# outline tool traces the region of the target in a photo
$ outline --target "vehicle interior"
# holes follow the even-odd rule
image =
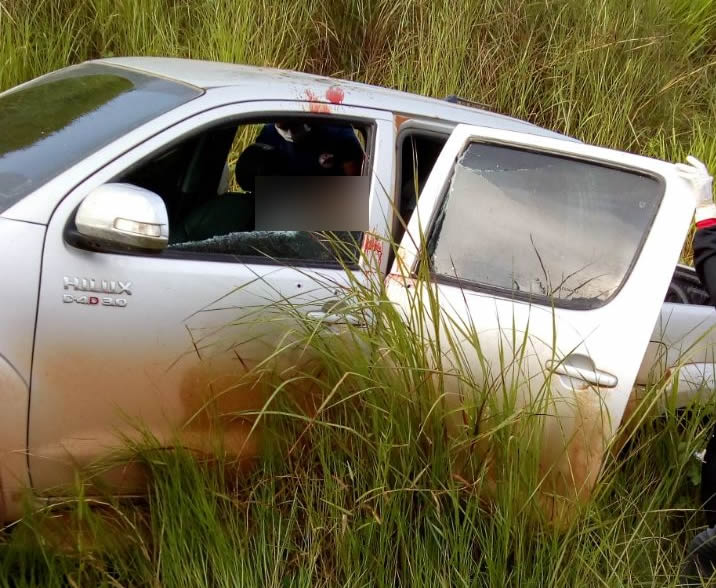
[[[448,134],[420,129],[411,129],[400,134],[398,138],[398,167],[400,174],[396,188],[398,192],[398,211],[393,228],[394,242],[399,243],[405,231],[406,226],[417,204],[417,200],[432,169],[448,138]]]
[[[130,183],[155,192],[165,203],[169,219],[169,251],[277,257],[287,259],[327,259],[335,257],[317,235],[287,227],[285,231],[255,231],[255,179],[264,176],[309,176],[370,175],[370,127],[332,118],[328,120],[305,117],[283,117],[279,119],[267,119],[227,123],[182,140],[161,153],[138,165],[114,181]],[[295,162],[284,152],[275,128],[305,127],[318,137],[310,146],[310,155],[320,155]],[[336,233],[339,239],[351,242],[358,250],[361,236],[355,232]],[[350,162],[343,162],[348,156],[341,149],[340,141],[350,143]],[[311,165],[314,159],[321,159],[321,164]],[[342,155],[333,157],[333,151]]]

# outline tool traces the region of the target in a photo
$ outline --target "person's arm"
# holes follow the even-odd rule
[[[335,141],[337,145],[337,153],[343,174],[349,176],[357,176],[361,174],[364,155],[363,149],[352,127],[338,127],[335,132]]]
[[[690,155],[687,159],[690,165],[678,164],[677,167],[683,176],[690,181],[698,195],[698,199],[695,214],[696,232],[693,240],[694,262],[697,274],[702,284],[708,292],[712,304],[716,307],[716,206],[713,201],[713,179],[709,174],[705,165]]]
[[[354,160],[345,161],[343,164],[343,171],[344,175],[349,176],[357,176],[361,175],[362,168],[362,164],[360,160],[352,159]]]

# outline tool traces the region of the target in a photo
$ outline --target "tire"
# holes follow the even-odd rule
[[[694,537],[689,546],[686,561],[681,576],[681,586],[703,586],[703,579],[712,578],[716,569],[716,527],[709,527]]]
[[[713,429],[707,446],[701,471],[701,499],[703,506],[705,517],[709,526],[716,526],[716,429]]]

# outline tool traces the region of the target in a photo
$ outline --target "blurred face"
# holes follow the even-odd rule
[[[310,132],[310,125],[301,122],[291,121],[279,121],[274,124],[277,131],[285,141],[293,143],[299,141],[303,138]]]

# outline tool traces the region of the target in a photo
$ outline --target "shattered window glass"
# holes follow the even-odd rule
[[[248,232],[237,232],[213,237],[198,241],[189,241],[170,245],[171,250],[205,253],[231,254],[242,257],[254,257],[269,260],[275,259],[287,262],[305,260],[328,263],[338,261],[350,265],[358,262],[362,232],[343,232],[321,233],[302,231],[250,231]]]
[[[445,277],[569,303],[573,306],[588,308],[603,304],[619,289],[638,253],[659,207],[664,190],[657,180],[641,174],[574,159],[494,145],[472,143],[459,159],[428,247],[433,272]]]

